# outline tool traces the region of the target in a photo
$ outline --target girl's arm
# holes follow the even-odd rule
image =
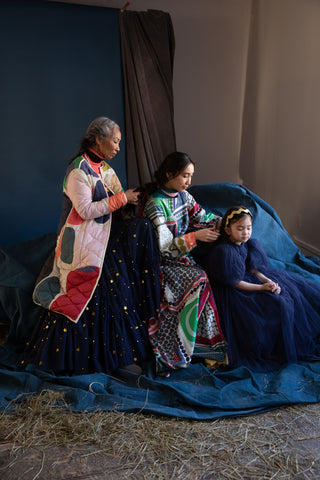
[[[240,290],[255,291],[269,291],[276,294],[280,294],[281,290],[281,289],[279,285],[268,278],[256,269],[249,270],[256,275],[263,283],[261,284],[255,284],[243,281],[241,281],[237,284],[234,287]]]
[[[267,277],[259,271],[256,269],[252,269],[249,271],[253,273],[264,283],[272,283],[272,280]]]

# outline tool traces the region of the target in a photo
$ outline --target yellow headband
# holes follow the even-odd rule
[[[240,208],[237,210],[235,210],[227,216],[225,224],[226,228],[227,227],[232,219],[235,215],[243,213],[246,214],[250,215],[252,217],[251,211],[245,208]]]

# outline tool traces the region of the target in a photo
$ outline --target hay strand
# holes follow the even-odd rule
[[[10,459],[5,468],[12,468],[27,449],[38,449],[42,454],[39,459],[38,470],[32,478],[39,480],[49,460],[47,453],[56,448],[64,450],[69,456],[80,455],[83,462],[98,457],[108,457],[108,478],[119,478],[120,472],[130,478],[169,480],[205,480],[209,479],[234,480],[315,479],[315,472],[320,472],[318,448],[320,433],[318,404],[293,406],[254,416],[205,421],[197,421],[158,417],[141,413],[106,412],[102,411],[75,413],[68,408],[62,393],[46,390],[37,395],[24,397],[15,402],[11,409],[0,414],[0,442],[11,444]],[[50,467],[55,468],[62,462],[57,460]]]

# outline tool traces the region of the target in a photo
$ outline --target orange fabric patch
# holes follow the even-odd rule
[[[79,225],[83,223],[84,223],[85,220],[83,219],[82,218],[74,208],[72,208],[71,212],[68,218],[68,223],[70,223],[72,225]]]

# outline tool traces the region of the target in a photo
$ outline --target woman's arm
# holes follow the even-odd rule
[[[71,171],[66,181],[65,192],[70,199],[74,208],[82,219],[87,220],[97,218],[112,212],[123,206],[127,203],[127,198],[124,192],[117,193],[111,197],[108,196],[97,201],[92,201],[92,187],[86,180],[85,175],[78,169]]]
[[[218,239],[220,235],[220,233],[219,232],[215,230],[215,227],[211,227],[209,228],[199,228],[201,229],[195,231],[194,233],[196,240],[202,241],[203,242],[212,242]]]
[[[196,229],[210,227],[213,229],[218,231],[220,228],[222,217],[211,212],[207,213],[205,209],[198,203],[190,193],[186,191],[185,193],[186,197],[186,202],[188,206],[188,210],[190,226],[191,228],[193,227]]]
[[[150,220],[153,224],[157,238],[160,252],[164,255],[168,255],[174,257],[179,257],[189,252],[195,248],[198,240],[206,242],[213,242],[218,237],[219,233],[215,231],[213,227],[207,228],[203,227],[201,230],[195,231],[187,231],[188,223],[187,221],[185,229],[186,233],[176,236],[174,232],[179,230],[178,226],[179,222],[179,215],[186,216],[188,215],[187,205],[185,204],[183,209],[179,210],[179,214],[175,217],[172,210],[172,206],[169,201],[159,198],[153,199],[151,198],[145,205],[144,213]],[[185,201],[185,197],[181,200]]]
[[[168,227],[166,223],[164,215],[159,214],[155,215],[157,216],[149,217],[152,222],[154,226],[156,235],[158,242],[160,252],[164,255],[168,255],[174,257],[178,257],[183,255],[189,252],[197,245],[195,236],[194,232],[188,233],[179,237],[175,237],[171,231]]]
[[[151,198],[146,203],[144,210],[144,215],[152,222],[157,239],[160,253],[163,255],[177,258],[191,251],[197,244],[194,232],[190,232],[176,237],[173,232],[177,229],[177,221],[172,215],[171,208],[168,203],[160,199],[155,199]]]

